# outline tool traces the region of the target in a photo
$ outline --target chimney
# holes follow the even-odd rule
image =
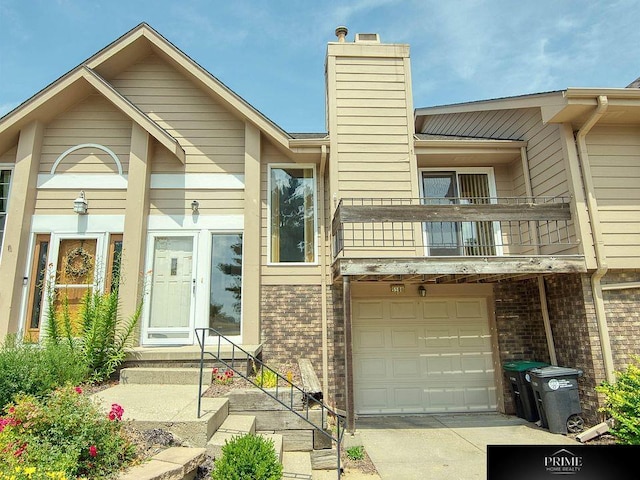
[[[348,30],[346,26],[340,26],[335,29],[335,34],[338,39],[339,44],[340,43],[344,43],[345,42],[345,38],[348,33]]]

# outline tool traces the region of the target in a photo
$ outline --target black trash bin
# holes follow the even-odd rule
[[[582,431],[584,427],[584,422],[580,415],[582,413],[579,396],[577,379],[584,373],[579,369],[554,366],[548,366],[529,370],[531,384],[542,426],[548,428],[550,432],[564,434],[568,432],[575,433]]]
[[[541,362],[520,360],[506,363],[503,365],[503,369],[510,384],[517,416],[531,422],[537,421],[539,416],[528,373],[529,369],[548,366],[548,363]]]

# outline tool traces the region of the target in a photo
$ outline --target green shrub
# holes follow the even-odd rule
[[[282,467],[275,452],[273,441],[260,436],[248,434],[243,436],[235,437],[230,441],[226,442],[222,450],[222,456],[216,460],[212,474],[212,480],[280,480],[282,476]]]
[[[347,457],[351,460],[355,460],[356,461],[365,459],[364,458],[364,447],[362,446],[355,446],[347,449],[346,448],[346,453]]]
[[[276,373],[268,369],[262,368],[259,373],[254,365],[255,381],[260,387],[266,388],[273,388],[277,386],[278,382],[278,377]]]
[[[135,446],[127,437],[121,421],[122,410],[112,409],[111,416],[107,415],[76,387],[66,387],[55,391],[43,399],[28,395],[18,395],[15,403],[5,409],[6,414],[0,421],[0,479],[4,473],[9,479],[16,471],[26,467],[47,477],[47,472],[62,472],[69,477],[105,478],[119,470],[134,458]]]
[[[636,357],[633,362],[624,371],[616,372],[616,382],[612,384],[604,382],[595,390],[606,395],[606,404],[601,410],[614,420],[614,426],[611,431],[620,444],[640,445],[640,357]]]
[[[141,301],[132,316],[125,321],[121,320],[118,313],[119,297],[118,288],[104,294],[97,290],[92,294],[88,289],[76,318],[72,318],[68,306],[68,298],[65,292],[58,292],[49,287],[45,343],[52,346],[65,345],[69,348],[80,353],[88,367],[91,382],[101,382],[108,378],[119,366],[123,361],[142,311]],[[57,295],[61,295],[60,308],[56,308]]]
[[[65,345],[43,345],[24,343],[17,340],[15,336],[7,336],[0,348],[0,410],[12,400],[16,394],[21,393],[41,397],[68,383],[79,384],[86,380],[88,372],[87,366],[82,355]]]

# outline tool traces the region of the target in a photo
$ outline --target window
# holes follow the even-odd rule
[[[5,169],[0,169],[0,253],[1,251],[2,243],[4,235],[8,203],[10,180],[11,174],[11,170]]]
[[[427,245],[430,256],[495,255],[499,244],[499,224],[495,222],[425,222],[425,228]],[[486,204],[494,202],[495,192],[492,174],[461,171],[423,171],[422,176],[422,188],[425,204],[437,205],[472,204]]]
[[[270,261],[276,263],[312,263],[316,261],[316,244],[315,240],[316,224],[316,217],[314,168],[297,166],[287,167],[271,167],[269,179],[270,235]]]
[[[211,266],[210,300],[209,311],[209,326],[225,336],[241,335],[242,278],[242,234],[212,234]]]

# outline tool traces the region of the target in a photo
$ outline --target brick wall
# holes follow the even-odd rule
[[[296,361],[300,358],[309,358],[318,377],[322,383],[322,301],[320,285],[280,285],[278,286],[263,286],[261,294],[261,330],[263,346],[263,360],[271,366]],[[344,339],[342,319],[342,287],[334,288],[327,286],[327,319],[329,392],[325,392],[325,399],[332,403],[336,401],[339,407],[343,408],[340,403],[344,401]]]
[[[545,276],[550,319],[556,350],[558,364],[562,366],[578,368],[585,372],[579,380],[579,390],[583,412],[583,417],[589,423],[593,424],[600,421],[600,415],[597,411],[600,405],[601,397],[593,390],[604,378],[604,367],[601,354],[599,334],[596,322],[589,275],[584,274]]]
[[[604,291],[603,295],[615,370],[622,370],[633,361],[633,356],[640,356],[640,287],[635,289],[613,290]],[[640,272],[636,271],[624,272],[614,272],[608,272],[602,282],[603,286],[607,284],[617,283],[640,282]]]
[[[501,282],[494,285],[495,313],[497,329],[498,347],[500,354],[500,365],[513,360],[527,360],[549,362],[549,357],[541,310],[537,279]],[[504,381],[505,413],[515,413],[515,408],[509,383]],[[496,374],[504,375],[502,371]]]

